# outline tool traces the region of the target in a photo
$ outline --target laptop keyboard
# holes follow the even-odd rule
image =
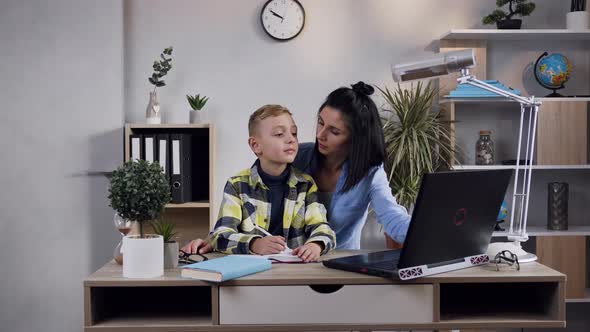
[[[389,250],[391,251],[386,251],[371,253],[368,256],[369,266],[373,268],[389,270],[393,270],[397,269],[399,261],[401,250]]]

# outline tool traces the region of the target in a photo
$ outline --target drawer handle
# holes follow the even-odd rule
[[[343,288],[343,285],[309,285],[310,288],[315,291],[322,294],[329,294],[334,293]]]

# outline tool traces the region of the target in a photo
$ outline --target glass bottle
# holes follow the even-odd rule
[[[491,131],[487,130],[483,130],[479,132],[480,136],[476,143],[476,148],[475,146],[476,154],[476,165],[494,165],[494,143],[491,138]]]

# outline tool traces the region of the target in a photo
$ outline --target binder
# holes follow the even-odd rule
[[[156,137],[156,147],[157,151],[156,158],[162,168],[164,173],[168,179],[170,179],[169,164],[169,134],[157,134]]]
[[[129,148],[130,146],[130,160],[138,160],[143,159],[143,144],[142,135],[136,134],[131,134],[130,137]]]
[[[191,135],[187,134],[170,134],[170,148],[171,156],[170,160],[171,164],[170,171],[171,169],[171,185],[172,203],[183,203],[192,201],[192,167],[191,144]]]
[[[143,159],[147,161],[148,162],[152,163],[156,160],[157,152],[156,135],[150,134],[152,135],[149,135],[145,134],[144,136],[143,134],[144,150]]]

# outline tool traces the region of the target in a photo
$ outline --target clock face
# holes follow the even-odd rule
[[[268,0],[264,6],[261,13],[261,22],[266,33],[278,40],[288,40],[297,36],[303,29],[305,21],[305,13],[301,4],[296,0]]]

